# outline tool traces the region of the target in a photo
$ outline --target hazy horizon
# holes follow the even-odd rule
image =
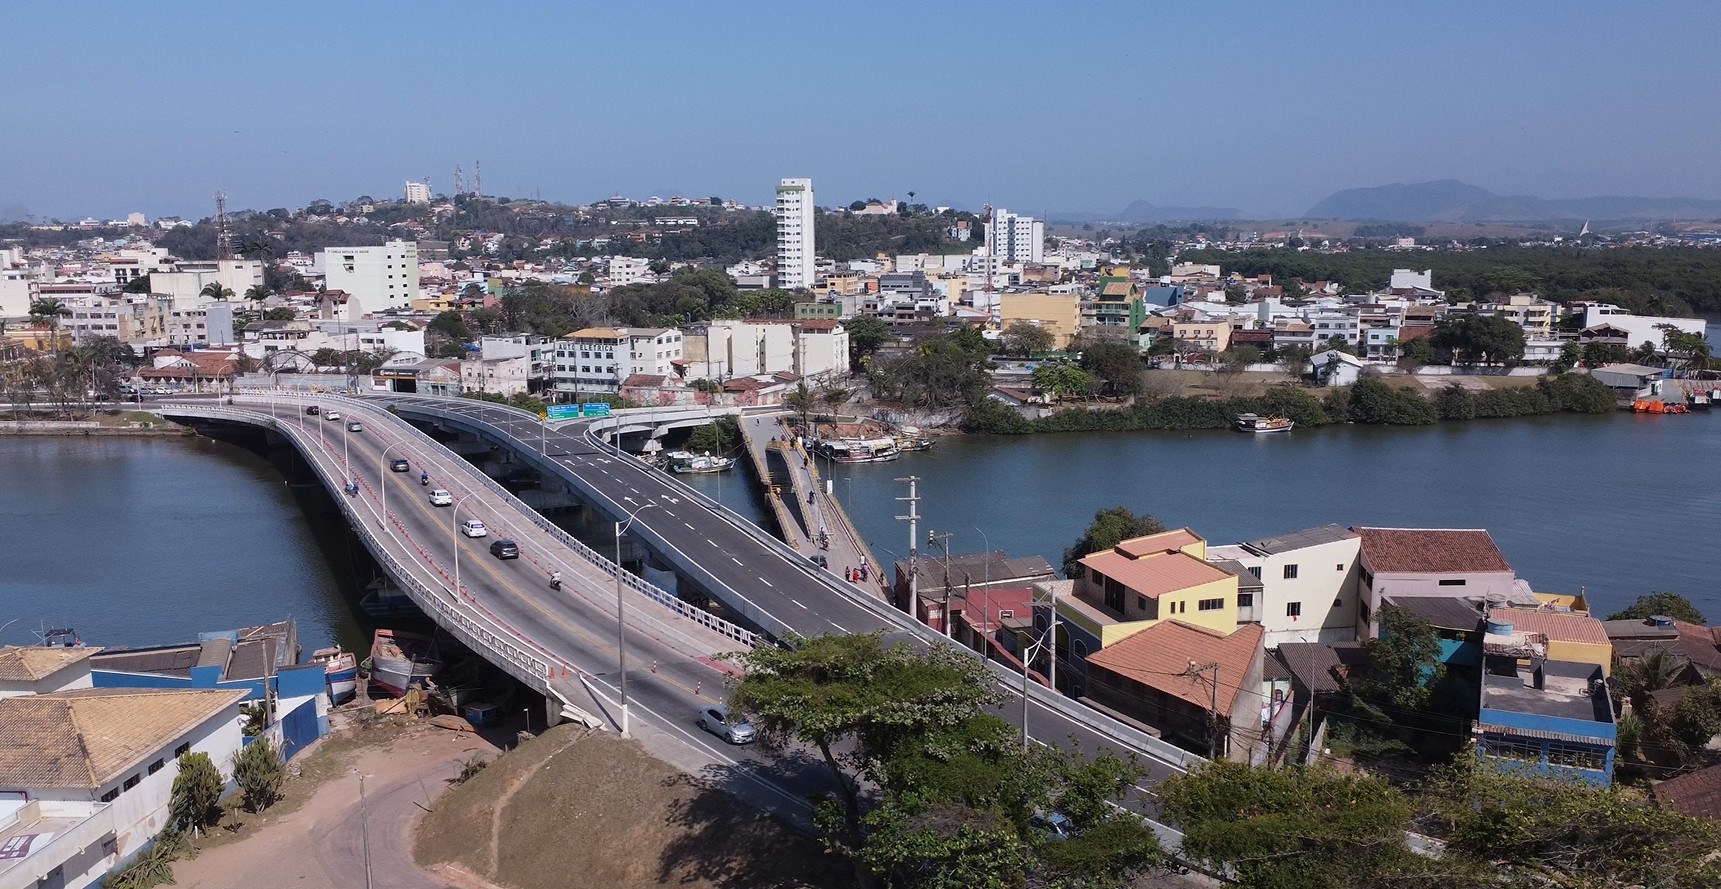
[[[490,10],[441,2],[395,7],[306,2],[291,7],[186,5],[36,4],[9,10],[15,40],[1,63],[14,125],[0,147],[0,210],[43,217],[210,216],[212,191],[225,189],[230,207],[260,210],[361,196],[399,198],[403,181],[428,176],[435,192],[451,192],[453,166],[483,161],[485,193],[580,203],[611,195],[720,196],[762,205],[781,176],[811,176],[824,206],[873,197],[977,208],[986,201],[1030,214],[1116,213],[1137,199],[1157,205],[1230,207],[1256,218],[1295,217],[1338,189],[1454,179],[1508,196],[1721,198],[1721,169],[1708,155],[1721,136],[1721,116],[1703,113],[1721,80],[1707,44],[1721,29],[1721,4],[1447,4],[1425,8],[1247,3],[1168,8],[1147,5],[879,4],[858,11],[792,4],[606,6],[518,3]]]

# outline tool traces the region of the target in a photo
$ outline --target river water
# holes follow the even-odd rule
[[[1602,615],[1650,590],[1681,591],[1713,618],[1721,618],[1721,471],[1721,412],[1683,416],[1559,416],[1449,424],[1428,428],[1323,427],[1270,437],[1224,432],[945,437],[932,451],[907,454],[895,463],[834,468],[835,489],[880,560],[904,558],[907,546],[903,476],[919,477],[921,532],[953,533],[953,553],[999,548],[1015,555],[1041,554],[1054,564],[1099,508],[1120,505],[1156,515],[1168,526],[1186,525],[1218,544],[1327,524],[1488,528],[1516,571],[1542,592],[1586,592]],[[209,440],[0,437],[0,500],[9,523],[0,540],[0,625],[0,642],[30,643],[41,626],[74,626],[91,645],[143,645],[187,641],[199,633],[295,617],[306,651],[335,639],[363,651],[364,631],[353,604],[370,568],[322,494],[288,487],[281,469],[246,449]],[[682,477],[758,522],[765,515],[759,495],[745,474]]]

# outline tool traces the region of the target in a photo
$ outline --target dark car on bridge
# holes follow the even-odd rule
[[[310,405],[305,410],[305,414],[311,416],[316,416],[320,414],[320,408],[316,405]]]
[[[406,472],[410,471],[410,464],[408,460],[396,458],[390,462],[390,470],[396,472]]]
[[[509,539],[497,539],[490,546],[490,551],[497,559],[519,559],[519,552],[517,544]]]

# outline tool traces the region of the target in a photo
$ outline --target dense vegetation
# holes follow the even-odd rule
[[[1612,390],[1584,374],[1560,374],[1546,377],[1533,386],[1472,392],[1454,384],[1444,388],[1432,401],[1410,390],[1395,388],[1376,378],[1366,377],[1353,386],[1313,390],[1294,385],[1277,385],[1260,397],[1210,399],[1179,396],[1157,400],[1143,399],[1130,406],[1111,409],[1066,409],[1032,421],[1002,403],[988,399],[971,403],[962,424],[967,431],[999,433],[1228,429],[1241,412],[1286,417],[1305,427],[1347,422],[1383,425],[1426,425],[1441,420],[1463,420],[1571,412],[1597,414],[1615,409]]]
[[[1643,314],[1681,316],[1696,311],[1721,311],[1721,250],[1686,247],[1652,248],[1563,248],[1494,246],[1484,250],[1406,254],[1381,250],[1356,250],[1342,254],[1277,249],[1240,252],[1192,251],[1178,255],[1179,262],[1222,264],[1226,271],[1250,275],[1269,274],[1278,280],[1335,281],[1351,292],[1369,292],[1386,285],[1393,268],[1433,269],[1434,285],[1459,300],[1495,293],[1532,290],[1551,300],[1601,299]]]

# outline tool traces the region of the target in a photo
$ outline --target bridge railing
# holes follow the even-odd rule
[[[519,632],[506,627],[476,607],[462,604],[454,593],[441,591],[419,579],[409,567],[395,557],[369,524],[375,517],[361,514],[354,498],[337,495],[334,499],[369,551],[420,607],[474,651],[490,655],[489,659],[529,686],[546,693],[557,671],[569,669],[568,665],[534,645]],[[293,441],[309,457],[307,461],[332,493],[345,485],[316,455],[316,448],[307,433],[273,415],[225,407],[196,405],[172,407],[175,413],[232,420],[271,429]]]
[[[684,618],[751,648],[760,644],[759,635],[684,600],[631,572],[618,568],[613,561],[580,541],[527,505],[511,492],[477,468],[461,461],[470,476],[506,502],[540,529],[607,575],[614,577],[619,572],[624,585]],[[427,404],[414,404],[412,410],[445,419],[469,423],[498,438],[515,437],[482,419],[441,409]],[[402,419],[401,425],[421,444],[441,449],[446,446]],[[324,396],[321,401],[340,401],[359,406],[374,407],[374,402],[337,396]],[[535,416],[521,412],[526,418]],[[522,455],[532,457],[536,452]]]
[[[893,627],[914,634],[927,644],[954,645],[953,641],[907,614],[849,584],[827,571],[810,567],[805,557],[759,527],[737,516],[726,507],[672,475],[667,475],[668,483],[793,564],[802,565],[807,574],[832,591],[863,607]],[[1203,758],[1037,683],[1029,683],[1029,694],[1036,703],[1090,727],[1124,745],[1146,752],[1180,770],[1205,762]],[[1020,684],[1020,674],[974,652],[975,657],[982,658],[1002,682]],[[597,446],[609,447],[595,436],[599,421],[587,427],[587,440]],[[972,653],[966,646],[956,646],[959,650]],[[1012,693],[1020,694],[1019,688],[1013,688]]]

